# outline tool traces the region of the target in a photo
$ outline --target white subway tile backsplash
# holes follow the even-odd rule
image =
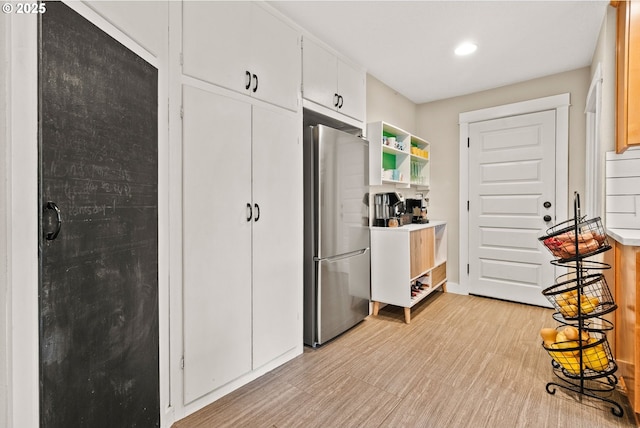
[[[605,222],[607,228],[640,229],[640,149],[630,149],[620,155],[610,151],[606,153],[606,183],[605,187],[606,195],[606,215]]]

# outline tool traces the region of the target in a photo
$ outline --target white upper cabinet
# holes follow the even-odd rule
[[[358,120],[363,121],[365,117],[366,99],[366,73],[355,68],[309,38],[304,38],[303,45],[303,98]]]
[[[261,6],[252,2],[217,2],[185,1],[183,5],[182,45],[183,63],[183,74],[230,89],[279,106],[295,111],[299,108],[299,94],[301,74],[300,45],[300,36],[299,32]]]
[[[366,100],[366,74],[360,71],[338,58],[338,93],[340,98],[338,109],[341,113],[359,120],[365,120]]]
[[[301,85],[301,54],[300,43],[301,37],[298,32],[258,5],[252,5],[252,62],[249,69],[252,75],[252,80],[250,90],[254,97],[296,111],[299,106],[299,93]]]
[[[246,91],[245,71],[249,69],[249,56],[251,39],[250,32],[250,21],[251,5],[247,2],[211,2],[185,1],[183,5],[183,31],[182,43],[183,65],[183,74],[194,77],[238,91]]]
[[[337,60],[336,56],[321,47],[310,39],[305,37],[303,41],[303,98],[333,109],[337,109],[337,102],[336,98],[337,90]]]

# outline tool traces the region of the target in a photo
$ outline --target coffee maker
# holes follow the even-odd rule
[[[412,214],[412,223],[428,223],[429,221],[427,215],[428,198],[424,198],[423,195],[418,193],[414,198],[407,198],[406,203],[405,201],[407,213]]]
[[[374,195],[374,213],[373,226],[385,227],[389,226],[389,219],[396,219],[399,213],[398,211],[403,204],[403,199],[397,192],[388,192],[386,193],[379,193]]]

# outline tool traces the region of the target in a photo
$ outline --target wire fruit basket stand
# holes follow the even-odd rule
[[[546,235],[538,238],[555,258],[551,263],[567,269],[567,273],[556,278],[556,283],[542,291],[556,311],[552,317],[560,324],[555,331],[548,332],[550,339],[543,339],[543,346],[552,359],[551,365],[558,381],[546,383],[546,391],[554,395],[558,387],[609,403],[614,416],[622,417],[624,413],[621,405],[608,397],[615,389],[619,379],[614,374],[618,369],[605,333],[613,329],[613,323],[601,317],[617,309],[604,276],[600,271],[611,268],[608,264],[585,259],[611,249],[599,217],[588,220],[580,215],[580,197],[576,192],[574,202],[574,217],[548,229]]]

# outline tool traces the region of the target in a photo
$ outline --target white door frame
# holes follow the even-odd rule
[[[464,294],[469,294],[469,277],[467,271],[467,267],[469,263],[469,230],[468,226],[469,216],[467,205],[469,198],[469,166],[468,149],[469,127],[471,123],[536,112],[550,110],[556,110],[556,194],[555,206],[556,218],[553,222],[562,221],[568,218],[568,165],[569,119],[570,93],[566,93],[557,95],[467,112],[459,113],[460,136],[459,145],[459,170],[460,177],[459,198],[459,289],[455,291]],[[563,213],[563,217],[559,218]]]
[[[600,128],[602,96],[602,84],[603,80],[601,63],[598,63],[592,79],[587,98],[585,111],[586,121],[585,192],[585,200],[584,207],[582,212],[590,217],[596,217],[604,215],[602,202],[604,193],[602,188],[604,167],[600,146]]]

